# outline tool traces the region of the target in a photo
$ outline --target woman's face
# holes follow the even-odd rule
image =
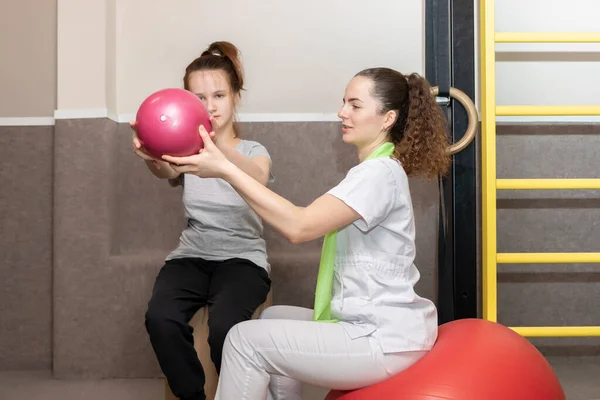
[[[360,148],[371,143],[381,137],[386,121],[386,114],[381,112],[379,103],[371,94],[373,83],[371,79],[366,77],[359,76],[353,78],[348,84],[346,88],[342,107],[338,113],[338,117],[342,119],[342,130],[344,142],[355,145]]]

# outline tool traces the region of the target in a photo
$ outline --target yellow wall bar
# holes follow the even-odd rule
[[[497,253],[497,263],[502,264],[511,264],[532,263],[539,264],[546,263],[555,264],[564,263],[600,263],[600,253],[567,253],[564,252],[560,253]]]
[[[496,233],[496,106],[495,48],[494,37],[495,30],[494,23],[494,0],[480,0],[480,26],[481,82],[482,154],[482,263],[482,281],[483,319],[496,322],[497,318]]]
[[[567,190],[574,189],[600,189],[600,179],[498,179],[496,183],[497,190],[544,190],[563,189]]]
[[[496,115],[501,116],[579,116],[600,115],[600,106],[585,105],[579,106],[531,106],[526,105],[522,106],[496,106]]]
[[[600,32],[498,32],[494,34],[496,43],[591,43],[600,42]]]
[[[559,327],[509,327],[514,331],[525,337],[595,337],[600,336],[600,326],[561,326]]]

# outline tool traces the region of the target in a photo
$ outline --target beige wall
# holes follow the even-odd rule
[[[57,110],[106,109],[106,24],[107,4],[106,0],[58,0],[57,60]]]
[[[564,44],[544,43],[542,44],[500,44],[496,45],[497,101],[498,105],[599,105],[600,101],[597,89],[600,85],[600,44]],[[496,0],[495,17],[496,31],[503,32],[535,31],[542,32],[600,32],[598,21],[600,13],[600,0]],[[600,116],[594,117],[498,117],[498,121],[591,121],[600,121]],[[480,55],[477,47],[476,56]],[[480,2],[475,0],[476,6]]]
[[[158,89],[169,86],[180,86],[183,71],[188,62],[199,55],[212,40],[230,40],[242,50],[247,74],[247,90],[240,112],[245,113],[336,113],[347,81],[359,70],[370,66],[385,65],[405,71],[422,72],[424,58],[422,0],[399,1],[395,0],[379,0],[366,7],[364,0],[307,0],[300,2],[265,0],[258,2],[244,2],[236,0],[221,0],[216,7],[214,1],[202,0],[176,0],[158,12],[148,5],[148,0],[131,0],[118,7],[118,48],[118,113],[133,113],[145,96]]]
[[[105,37],[106,43],[106,89],[105,93],[106,99],[106,106],[109,111],[110,109],[108,116],[114,120],[118,119],[116,112],[117,108],[117,0],[106,0],[106,33]]]
[[[497,73],[498,85],[497,98],[498,104],[566,105],[600,105],[599,89],[600,84],[600,44],[504,44],[499,47]],[[600,2],[596,0],[500,0],[497,7],[497,31],[600,31],[598,20],[600,13]]]
[[[0,46],[3,56],[3,72],[0,78],[0,117],[50,117],[57,108],[59,117],[110,115],[113,119],[129,118],[143,98],[152,91],[167,86],[179,86],[183,67],[211,41],[219,39],[231,40],[241,48],[244,54],[248,83],[241,112],[249,118],[292,118],[290,114],[304,113],[307,119],[333,118],[344,84],[354,72],[369,65],[387,65],[406,71],[423,71],[423,0],[381,0],[364,7],[363,0],[344,0],[289,2],[266,0],[259,2],[191,0],[175,0],[166,7],[155,1],[161,12],[156,12],[147,0],[50,0],[44,1],[23,0],[8,2],[0,16]],[[600,87],[600,44],[503,44],[497,46],[497,104],[598,104],[595,87]],[[598,31],[596,17],[600,12],[598,0],[496,0],[496,31]]]
[[[183,70],[188,62],[199,54],[213,40],[230,40],[242,49],[247,75],[247,89],[240,112],[244,114],[282,114],[309,113],[319,120],[324,112],[334,119],[346,81],[359,70],[372,65],[386,65],[405,71],[423,72],[423,6],[421,0],[404,1],[382,0],[363,8],[362,0],[283,2],[276,0],[264,0],[259,3],[224,0],[216,4],[207,0],[177,0],[164,7],[162,2],[155,2],[158,12],[145,0],[63,0],[48,4],[49,12],[42,12],[29,0],[14,7],[29,18],[3,16],[14,24],[1,29],[14,66],[11,70],[15,76],[30,74],[36,69],[26,67],[31,58],[42,58],[41,65],[53,65],[28,85],[26,91],[10,76],[0,77],[0,82],[11,85],[22,93],[23,101],[15,102],[3,89],[0,101],[11,106],[2,108],[3,116],[48,116],[56,109],[58,118],[107,115],[116,119],[118,114],[133,114],[145,96],[163,87],[180,86]],[[42,94],[45,101],[40,107],[26,100]],[[37,27],[39,19],[44,19],[45,31]],[[17,38],[18,46],[5,38]],[[31,41],[25,52],[23,41]],[[38,29],[31,35],[33,25]]]
[[[56,0],[19,0],[2,2],[2,8],[0,14],[0,56],[1,62],[0,87],[0,118],[13,117],[51,117],[56,106],[55,96],[56,83]]]

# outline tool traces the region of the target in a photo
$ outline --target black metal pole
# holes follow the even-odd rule
[[[451,84],[452,65],[451,54],[451,0],[427,0],[426,5],[426,77],[431,84],[439,87],[438,98],[442,99],[440,106],[450,119],[452,114],[448,103],[443,102],[443,98],[449,98],[449,92]],[[437,295],[438,320],[440,324],[454,319],[454,275],[452,225],[453,210],[452,203],[452,187],[453,173],[440,180],[440,199],[438,228]]]
[[[477,317],[477,262],[476,255],[477,251],[476,222],[476,161],[475,142],[472,142],[468,147],[454,156],[453,171],[454,190],[453,194],[454,248],[454,294],[455,312],[454,319],[471,318]],[[452,0],[451,13],[452,39],[452,85],[466,93],[471,99],[475,100],[474,57],[474,2],[470,0]],[[453,102],[452,115],[452,129],[455,141],[460,140],[466,131],[468,120],[466,112],[460,104]]]
[[[457,319],[477,316],[476,279],[476,209],[475,160],[474,143],[455,156],[451,172],[440,181],[440,212],[438,242],[438,305],[439,325]],[[472,0],[426,0],[426,76],[432,85],[439,87],[439,103],[446,113],[452,133],[454,143],[464,135],[468,122],[466,113],[459,103],[449,100],[449,87],[456,87],[474,99],[474,4]]]

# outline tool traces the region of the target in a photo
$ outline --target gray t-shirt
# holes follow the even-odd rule
[[[262,237],[263,229],[262,220],[248,205],[242,197],[224,180],[217,178],[203,178],[190,174],[184,174],[183,189],[183,202],[188,225],[181,235],[178,247],[167,256],[166,260],[187,257],[202,258],[208,260],[223,260],[233,258],[243,258],[251,261],[270,272],[270,266],[267,259],[266,244]],[[241,140],[235,149],[250,159],[257,156],[271,157],[265,147],[257,142],[248,140]],[[268,183],[274,182],[272,174]]]

